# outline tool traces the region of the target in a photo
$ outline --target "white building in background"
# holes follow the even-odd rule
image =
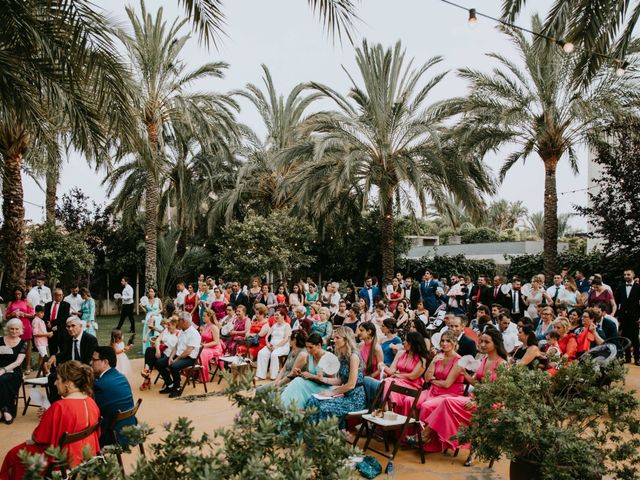
[[[600,178],[602,171],[602,167],[594,161],[595,154],[590,148],[587,155],[588,163],[588,177],[587,190],[588,194],[594,194],[598,192],[599,188],[594,179]],[[587,250],[588,252],[595,248],[599,250],[603,242],[600,237],[587,238]],[[594,232],[594,228],[590,222],[587,222],[587,232],[590,234]],[[587,195],[587,202],[588,208],[592,206],[591,196]]]

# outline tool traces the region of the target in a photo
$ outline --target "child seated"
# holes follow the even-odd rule
[[[552,330],[546,334],[547,344],[545,351],[547,357],[557,356],[561,356],[562,352],[558,342],[560,339],[560,335],[557,330]]]

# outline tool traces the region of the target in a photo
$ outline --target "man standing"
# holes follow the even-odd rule
[[[340,302],[341,298],[339,291],[339,282],[332,282],[330,285],[329,309],[332,316],[333,315],[338,312]]]
[[[83,301],[79,293],[79,286],[73,286],[70,291],[70,294],[65,297],[64,301],[70,304],[70,314],[74,315],[80,312],[80,308]]]
[[[232,292],[230,296],[230,300],[229,304],[233,306],[234,310],[238,305],[243,305],[248,311],[249,301],[248,296],[241,290],[240,285],[238,281],[234,281],[232,284]]]
[[[68,336],[65,328],[66,322],[70,315],[70,306],[68,302],[63,301],[63,292],[60,288],[54,289],[53,300],[45,304],[44,320],[47,327],[47,331],[53,332],[53,336],[49,339],[50,355],[55,355],[62,347],[65,338]]]
[[[360,290],[358,294],[360,298],[364,299],[368,309],[371,312],[381,294],[379,288],[373,285],[373,280],[370,276],[365,278],[365,286]]]
[[[438,287],[438,282],[433,277],[432,273],[428,269],[423,276],[423,280],[420,285],[420,293],[425,307],[429,312],[430,316],[434,315],[439,306],[440,303],[436,295],[436,291]]]
[[[470,315],[474,317],[478,306],[482,305],[489,306],[491,303],[491,288],[487,284],[487,280],[485,275],[480,275],[476,283],[471,290],[469,299],[470,303]]]
[[[174,303],[175,307],[180,311],[184,311],[184,305],[185,299],[188,293],[184,283],[185,282],[179,281],[176,286],[177,292],[176,297]]]
[[[493,279],[492,300],[492,304],[498,304],[504,308],[509,308],[510,301],[508,295],[502,292],[503,280],[502,276],[496,275]]]
[[[415,310],[417,307],[417,305],[420,300],[420,290],[418,285],[414,284],[411,276],[407,275],[404,280],[405,284],[404,289],[405,287],[405,298],[409,301],[411,310]]]
[[[186,368],[194,365],[200,350],[201,340],[200,334],[196,329],[189,314],[184,311],[179,320],[178,325],[181,331],[176,345],[170,353],[168,357],[162,357],[156,362],[156,366],[165,383],[165,388],[160,391],[161,394],[169,394],[169,398],[175,398],[181,395],[181,371]]]
[[[121,329],[126,318],[129,318],[130,324],[130,329],[129,333],[135,333],[135,324],[133,311],[134,293],[133,288],[129,285],[129,281],[128,277],[123,277],[121,280],[121,284],[123,288],[121,296],[121,302],[122,302],[120,319],[116,329],[120,330]]]
[[[547,288],[547,293],[551,299],[554,306],[556,305],[558,301],[562,296],[565,289],[564,285],[562,284],[563,280],[561,275],[557,274],[553,276],[553,285]]]
[[[577,287],[578,291],[581,293],[588,293],[590,289],[590,286],[589,281],[580,270],[576,270],[575,275],[575,280]]]
[[[640,285],[634,281],[635,275],[634,270],[628,269],[624,271],[624,283],[617,288],[614,296],[617,306],[617,314],[621,331],[621,335],[631,341],[635,365],[640,367],[640,351],[639,328],[638,323],[640,320]],[[625,350],[625,362],[631,362],[631,349]]]
[[[134,408],[134,401],[129,381],[116,368],[117,359],[114,349],[110,346],[98,346],[93,353],[91,365],[95,376],[94,389],[93,387],[95,401],[99,408],[102,419],[102,424],[99,442],[101,447],[107,445],[118,444],[124,447],[128,446],[128,439],[120,434],[122,427],[138,424],[135,416],[121,421],[115,425],[115,433],[118,439],[113,438],[111,427],[116,416],[120,412],[124,412]]]
[[[27,299],[33,306],[34,308],[38,305],[43,306],[52,301],[52,293],[50,289],[45,284],[45,280],[46,280],[44,276],[38,276],[36,280],[36,284],[31,290]]]
[[[512,320],[516,323],[523,317],[524,313],[527,309],[527,306],[523,299],[521,289],[521,280],[517,277],[512,280],[512,289],[510,293],[510,315]]]

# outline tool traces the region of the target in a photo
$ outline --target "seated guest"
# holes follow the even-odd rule
[[[325,380],[326,376],[318,364],[325,355],[335,356],[331,353],[326,351],[322,348],[322,338],[317,334],[312,334],[307,337],[305,346],[308,354],[308,361],[305,372],[294,368],[290,374],[295,377],[291,382],[286,385],[281,395],[282,400],[285,405],[293,403],[300,408],[303,408],[308,399],[314,394],[318,393],[330,387]]]
[[[386,304],[383,302],[378,302],[376,305],[372,315],[369,321],[371,321],[375,325],[377,329],[381,329],[380,328],[383,322],[387,318],[393,318],[389,313],[388,315]],[[396,323],[397,325],[397,318]]]
[[[383,336],[380,339],[380,343],[383,353],[383,360],[385,365],[389,366],[392,364],[398,350],[401,349],[402,341],[398,335],[396,335],[396,325],[394,319],[389,318],[384,320],[381,328]]]
[[[558,344],[558,342],[560,339],[560,334],[555,329],[548,333],[546,338],[547,342],[546,343],[546,347],[544,351],[545,357],[550,358],[548,357],[559,356],[563,353]]]
[[[293,325],[292,330],[295,331],[299,329],[304,330],[307,335],[310,333],[311,327],[313,323],[311,319],[307,317],[307,308],[299,305],[293,309],[294,317]]]
[[[247,311],[245,305],[238,305],[236,308],[236,315],[233,327],[229,332],[229,336],[231,339],[228,343],[228,348],[230,352],[236,353],[238,344],[245,341],[249,333],[251,322],[247,315]]]
[[[337,327],[342,325],[348,314],[347,309],[348,306],[345,300],[341,300],[339,303],[339,307],[337,312],[333,315],[332,320],[333,326]],[[351,302],[354,303],[356,302]]]
[[[449,326],[449,330],[456,334],[458,343],[458,348],[457,353],[461,356],[470,355],[475,357],[477,350],[477,346],[475,342],[470,338],[464,334],[464,327],[462,323],[462,319],[458,316],[454,316],[454,317],[450,319],[448,326]]]
[[[600,303],[592,308],[596,316],[596,328],[601,333],[601,337],[605,340],[607,340],[618,336],[618,326],[614,317],[611,316],[606,313],[607,304],[603,303]]]
[[[194,325],[189,315],[183,312],[179,319],[178,326],[181,331],[176,345],[168,357],[162,357],[156,361],[156,366],[165,383],[165,387],[159,393],[168,394],[170,398],[177,398],[181,393],[181,371],[185,368],[192,366],[195,363],[201,343],[201,337]]]
[[[56,367],[67,361],[75,360],[87,365],[90,365],[93,353],[98,345],[97,338],[83,331],[82,326],[82,322],[77,316],[70,316],[66,322],[66,328],[68,335],[65,335],[59,353],[51,356],[46,365],[46,369],[51,372],[49,375],[49,399],[52,404],[59,399],[55,386],[56,376]]]
[[[577,345],[577,357],[580,357],[584,353],[593,348],[604,343],[605,341],[603,332],[597,328],[598,316],[596,312],[593,308],[587,308],[584,312],[582,318],[582,326],[575,330]]]
[[[360,321],[360,308],[359,304],[352,304],[348,311],[347,318],[343,321],[343,326],[350,328],[354,332],[355,332]]]
[[[313,395],[306,403],[306,407],[313,407],[317,409],[312,419],[317,421],[332,417],[338,417],[339,428],[345,428],[345,417],[347,413],[363,409],[365,405],[365,394],[363,386],[363,363],[357,350],[353,331],[345,327],[338,327],[334,332],[333,337],[336,351],[340,364],[337,376],[333,377],[324,377],[320,380],[333,388],[324,389],[317,395],[328,398],[320,400]]]
[[[269,309],[263,304],[259,303],[254,306],[255,318],[250,323],[249,333],[247,337],[248,346],[240,345],[237,350],[239,355],[248,352],[250,358],[255,359],[259,351],[265,346],[270,327],[268,320]]]
[[[277,389],[283,387],[293,379],[292,372],[295,370],[301,372],[305,370],[308,362],[308,354],[305,348],[307,336],[303,330],[298,330],[292,333],[289,343],[290,349],[289,353],[285,362],[274,381],[268,384],[259,386],[257,390],[265,388],[273,388]]]
[[[0,411],[2,415],[0,419],[7,424],[13,423],[16,415],[16,401],[20,387],[22,383],[22,373],[21,366],[25,358],[27,350],[27,340],[20,339],[23,333],[23,322],[18,318],[12,318],[7,323],[5,327],[6,332],[5,336],[0,337]]]
[[[268,332],[265,336],[266,342],[265,346],[257,353],[257,359],[256,380],[265,380],[267,375],[267,370],[270,370],[271,379],[274,380],[278,377],[279,369],[279,357],[288,355],[290,346],[289,343],[291,336],[291,327],[285,320],[287,314],[279,310],[274,313],[275,323],[268,330]]]
[[[111,426],[117,413],[131,410],[134,406],[134,401],[130,385],[126,377],[115,368],[117,363],[117,356],[114,349],[109,346],[98,346],[92,355],[92,367],[95,378],[94,387],[94,398],[102,416],[101,431],[99,441],[101,447],[116,443],[116,439],[112,438]],[[116,426],[117,443],[122,446],[128,445],[128,439],[121,435],[121,429],[126,426],[135,425],[137,421],[134,416],[119,422]]]
[[[518,329],[517,324],[513,323],[509,314],[504,312],[499,314],[498,321],[498,330],[502,333],[503,337],[504,344],[506,351],[510,354],[515,348],[518,341]]]
[[[563,360],[570,362],[576,358],[577,348],[577,343],[575,335],[571,331],[571,325],[569,321],[566,317],[558,317],[554,322],[554,329],[559,333],[558,348],[560,349]]]
[[[224,349],[224,344],[220,338],[220,333],[219,324],[215,312],[210,309],[204,309],[203,322],[200,328],[201,339],[203,348],[200,356],[200,360],[202,367],[201,380],[205,382],[209,381],[209,366],[213,358],[217,361],[223,355]]]
[[[62,399],[52,404],[43,414],[30,439],[10,450],[5,457],[0,472],[0,479],[18,480],[24,478],[27,469],[19,457],[19,452],[24,451],[29,454],[42,454],[50,447],[57,447],[61,436],[62,432],[76,433],[96,424],[100,417],[99,408],[91,397],[93,380],[94,376],[90,367],[77,361],[68,361],[58,365],[55,386],[59,395]],[[98,438],[100,434],[96,431],[88,437],[65,447],[71,468],[77,466],[84,460],[83,451],[88,448],[89,454],[96,454],[100,450]],[[46,468],[45,464],[39,474],[44,475]],[[45,461],[50,461],[48,456],[44,456]]]
[[[428,452],[438,452],[448,448],[455,449],[459,446],[455,438],[461,425],[469,425],[473,415],[473,398],[462,395],[441,395],[436,398],[430,414],[426,418],[420,417],[426,426],[422,433],[425,443],[424,449]],[[462,372],[467,382],[473,385],[481,381],[494,381],[497,375],[497,368],[506,362],[508,357],[503,345],[501,333],[495,327],[489,327],[481,334],[479,343],[481,352],[486,354],[475,374],[471,376],[466,371]],[[465,463],[467,466],[471,465],[471,454]]]
[[[333,326],[329,320],[330,318],[330,310],[326,307],[321,307],[318,312],[319,320],[314,322],[313,323],[310,330],[310,333],[318,333],[323,339],[323,344],[325,347],[329,344],[332,334],[333,330]]]
[[[147,390],[151,388],[151,374],[156,365],[157,360],[163,356],[167,356],[177,344],[178,336],[178,332],[177,325],[179,316],[175,315],[167,321],[166,319],[162,322],[163,331],[155,339],[154,345],[147,349],[144,353],[145,365],[141,374],[144,379],[143,383],[139,390]]]
[[[371,322],[361,322],[358,327],[356,333],[361,342],[359,349],[360,355],[364,363],[364,375],[375,378],[379,378],[381,370],[380,365],[384,366],[384,355],[381,347],[377,341],[377,330],[375,325]]]
[[[417,332],[409,332],[406,337],[403,343],[404,351],[398,354],[390,367],[384,367],[384,385],[384,396],[392,383],[409,388],[419,390],[422,388],[424,381],[423,375],[428,363],[429,353],[426,347],[423,336]],[[406,396],[393,392],[390,397],[390,401],[396,405],[395,411],[403,415],[408,415],[410,409],[411,403]]]
[[[446,331],[442,336],[440,342],[441,352],[432,361],[425,374],[425,380],[431,384],[430,388],[422,392],[418,402],[419,413],[419,417],[421,421],[425,422],[439,402],[437,397],[447,395],[454,395],[461,396],[465,393],[463,369],[458,365],[458,361],[461,357],[456,352],[458,346],[456,335],[450,331]]]
[[[405,300],[398,302],[394,315],[394,319],[395,318],[399,336],[403,339],[405,338],[410,329],[412,322],[412,318],[408,309],[408,302]],[[415,320],[414,316],[413,320]]]
[[[512,357],[512,363],[522,366],[528,366],[530,369],[534,367],[534,363],[532,363],[542,355],[539,347],[536,333],[530,325],[524,325],[518,328],[518,339],[520,344],[514,351]]]

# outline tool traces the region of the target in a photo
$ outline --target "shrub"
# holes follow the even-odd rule
[[[494,230],[490,228],[486,227],[481,227],[474,229],[462,229],[460,232],[462,238],[461,239],[463,244],[474,243],[483,243],[496,242],[500,241],[500,237],[498,233]]]
[[[422,279],[425,270],[429,270],[440,276],[448,276],[455,273],[465,275],[469,275],[472,279],[476,279],[480,274],[484,274],[494,276],[497,269],[494,260],[469,260],[462,254],[454,256],[447,255],[430,257],[425,256],[419,259],[402,259],[399,265],[400,270],[418,280]]]

